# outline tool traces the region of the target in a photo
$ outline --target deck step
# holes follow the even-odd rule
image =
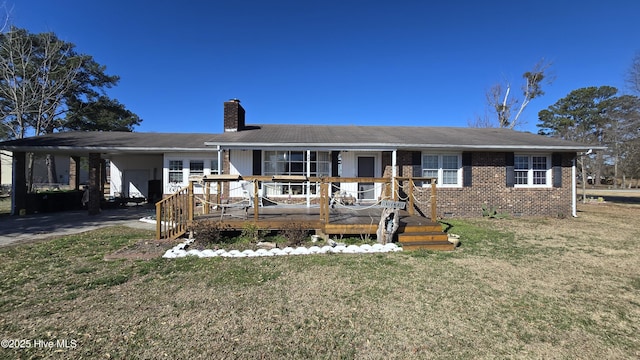
[[[398,233],[409,233],[432,232],[442,232],[442,226],[438,223],[413,224],[409,225],[403,224],[401,223],[398,229]]]
[[[428,231],[416,231],[416,227],[413,226],[409,229],[405,229],[405,232],[398,234],[398,240],[402,245],[404,250],[416,250],[420,249],[433,250],[438,250],[451,251],[455,249],[455,245],[448,241],[448,235],[441,230],[441,228],[437,229],[431,229]]]
[[[398,234],[398,240],[401,242],[429,241],[448,241],[448,237],[447,234],[440,231],[441,232],[412,232],[406,233],[408,232]]]

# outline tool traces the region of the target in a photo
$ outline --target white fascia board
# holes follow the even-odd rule
[[[22,152],[49,152],[53,153],[58,152],[72,153],[77,152],[100,153],[147,153],[184,152],[205,152],[210,151],[213,149],[200,147],[196,148],[173,148],[139,147],[81,147],[59,146],[39,146],[37,147],[6,147],[6,149],[15,152],[19,151]]]
[[[577,152],[586,151],[590,149],[597,150],[605,150],[607,147],[597,146],[563,146],[545,145],[541,146],[535,145],[472,145],[450,144],[381,144],[359,143],[306,144],[298,143],[247,143],[243,144],[235,143],[220,143],[206,142],[205,145],[210,146],[217,146],[227,149],[271,149],[275,150],[284,149],[301,149],[334,150],[385,151],[407,149],[452,150],[491,151],[550,151]]]

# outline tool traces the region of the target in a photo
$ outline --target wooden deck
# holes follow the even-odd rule
[[[454,250],[454,245],[450,243],[440,224],[432,219],[436,219],[436,186],[434,178],[338,178],[276,177],[228,175],[212,175],[199,179],[205,186],[204,197],[193,193],[194,180],[186,187],[156,203],[156,238],[176,238],[184,234],[192,221],[205,220],[220,221],[225,229],[240,230],[249,223],[264,229],[275,230],[285,229],[294,224],[316,231],[316,234],[330,236],[357,235],[375,235],[377,231],[383,209],[380,205],[387,201],[404,204],[399,217],[399,227],[394,240],[400,242],[405,250],[423,249],[438,250]],[[290,182],[315,183],[319,190],[319,197],[316,206],[281,204],[270,206],[250,207],[250,204],[265,204],[259,200],[258,183],[264,181],[285,181]],[[348,204],[340,201],[341,197],[334,195],[333,183],[345,184],[349,182],[371,182],[381,185],[379,197],[376,201],[377,206],[362,203]],[[426,181],[431,182],[430,211],[430,218],[416,214],[415,181]],[[229,182],[241,180],[253,182],[252,197],[237,199],[230,204],[227,198],[224,204],[220,195],[229,191]],[[211,192],[211,183],[216,183],[215,197]],[[200,213],[196,208],[199,202]]]
[[[329,221],[325,222],[321,220],[319,207],[294,206],[280,206],[268,206],[260,208],[257,222],[252,208],[243,209],[239,208],[225,209],[224,214],[221,209],[214,211],[210,214],[195,216],[193,220],[212,220],[222,222],[227,229],[234,230],[240,230],[248,223],[254,224],[263,229],[274,230],[284,229],[291,224],[299,224],[311,230],[315,230],[317,234],[331,236],[368,235],[376,235],[382,211],[382,207],[358,206],[343,206],[329,210]],[[424,249],[437,250],[454,250],[454,245],[449,242],[447,234],[443,232],[440,224],[422,216],[412,215],[405,210],[400,211],[399,228],[394,241],[399,241],[406,250]]]

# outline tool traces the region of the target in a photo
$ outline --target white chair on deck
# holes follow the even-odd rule
[[[249,201],[249,207],[253,207],[254,205],[254,201],[255,197],[253,183],[247,181],[243,181],[241,185],[242,187],[243,199]],[[263,206],[263,198],[262,189],[258,188],[258,206],[261,207]]]

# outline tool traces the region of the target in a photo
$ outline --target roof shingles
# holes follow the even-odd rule
[[[8,141],[0,143],[0,148],[15,151],[70,151],[74,150],[108,152],[147,152],[202,151],[211,150],[212,146],[258,148],[285,146],[290,147],[322,147],[335,149],[348,148],[362,148],[399,149],[434,148],[469,150],[475,149],[500,150],[532,149],[568,151],[585,151],[596,146],[571,142],[539,135],[506,129],[492,128],[420,127],[365,126],[303,125],[270,125],[252,125],[241,131],[215,134],[108,132],[68,132]]]

